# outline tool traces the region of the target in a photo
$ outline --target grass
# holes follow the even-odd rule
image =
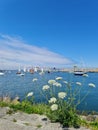
[[[17,121],[14,117],[13,122],[17,122]]]
[[[42,115],[43,114],[49,113],[50,111],[50,109],[48,105],[44,104],[31,104],[31,102],[27,101],[23,101],[19,104],[14,105],[16,104],[10,104],[9,106],[11,109],[12,107],[14,111],[15,111],[19,110],[29,114],[33,113]]]
[[[5,102],[1,101],[0,102],[0,107],[5,107],[9,106],[9,104]]]
[[[30,124],[26,122],[24,124],[27,126],[31,125]]]
[[[43,126],[39,124],[38,123],[37,128],[41,128]]]

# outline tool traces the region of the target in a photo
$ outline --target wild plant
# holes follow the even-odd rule
[[[81,96],[81,90],[83,86],[83,84],[82,83],[77,81],[78,82],[72,83],[74,82],[68,82],[61,77],[56,77],[56,78],[48,80],[46,84],[42,86],[42,91],[40,93],[45,97],[47,105],[51,106],[50,107],[50,111],[47,111],[49,112],[45,114],[50,118],[52,122],[60,122],[63,126],[72,127],[79,127],[81,124],[81,119],[77,113],[77,109],[78,105],[82,103],[88,94],[90,92],[88,92],[83,96]],[[27,97],[31,97],[33,96],[33,92],[29,92],[31,93],[28,93]],[[87,85],[94,88],[96,86],[92,83],[90,83]],[[37,79],[33,79],[33,82],[37,81]],[[87,77],[87,75],[83,75],[86,77]]]
[[[54,122],[59,122],[64,126],[70,127],[74,126],[75,127],[79,127],[81,123],[81,120],[78,114],[77,113],[77,107],[80,103],[81,104],[88,94],[88,91],[82,98],[81,93],[82,83],[78,82],[75,83],[75,88],[73,88],[73,83],[65,81],[62,77],[57,77],[54,79],[49,80],[47,84],[42,87],[43,91],[46,96],[46,98],[50,106],[50,113],[47,114],[48,117]],[[89,83],[88,86],[92,87],[96,87],[95,86],[93,83]]]

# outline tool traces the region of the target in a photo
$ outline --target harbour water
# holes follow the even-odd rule
[[[88,73],[88,77],[79,76],[75,76],[73,73],[63,72],[55,72],[47,73],[47,72],[41,75],[38,73],[31,74],[27,72],[26,72],[24,76],[20,76],[16,74],[16,71],[6,71],[6,73],[2,76],[0,76],[0,96],[10,96],[12,98],[16,97],[14,96],[19,96],[21,100],[25,99],[26,95],[30,92],[34,92],[34,95],[35,101],[43,101],[44,99],[44,98],[41,94],[42,87],[47,84],[48,80],[53,79],[55,79],[57,77],[62,77],[64,81],[66,81],[72,83],[72,84],[75,89],[76,83],[77,82],[81,82],[82,85],[78,87],[81,87],[81,97],[84,97],[89,91],[89,93],[83,101],[79,106],[80,111],[81,110],[96,111],[98,112],[98,73]],[[94,83],[96,87],[95,88],[91,87],[88,86],[89,83]],[[64,91],[64,87],[62,84],[62,88],[61,86],[60,91]],[[32,80],[35,78],[39,79],[38,80],[34,82]]]

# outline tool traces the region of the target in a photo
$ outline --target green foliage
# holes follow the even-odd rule
[[[1,101],[0,102],[0,107],[7,107],[8,105],[8,103]]]
[[[78,128],[81,124],[81,119],[77,113],[76,108],[77,110],[77,106],[83,102],[87,95],[88,95],[89,91],[83,96],[81,96],[82,84],[83,83],[79,82],[74,83],[75,85],[75,87],[74,88],[73,83],[65,81],[64,81],[62,77],[57,77],[54,79],[52,79],[48,81],[47,85],[44,85],[42,89],[43,89],[43,92],[45,96],[46,94],[46,99],[49,103],[51,111],[47,115],[51,120],[53,122],[60,122],[65,128],[65,126],[69,127],[73,127]],[[91,87],[95,87],[95,85],[91,83],[90,82]],[[63,89],[60,88],[63,87]]]
[[[41,128],[43,126],[39,124],[38,126],[37,124],[37,128]]]
[[[49,113],[50,109],[48,105],[44,104],[33,104],[29,101],[23,101],[19,104],[14,105],[16,104],[11,104],[10,107],[14,109],[14,111],[20,110],[21,111],[25,112],[29,114],[33,113],[40,114],[44,114]]]
[[[14,105],[16,104],[12,104],[9,106],[15,110],[15,111],[20,110],[22,111],[30,114],[31,113],[33,113],[32,105],[31,102],[27,101],[23,101],[19,104]]]
[[[50,111],[50,114],[49,112],[47,116],[51,119],[52,122],[59,122],[65,127],[75,127],[76,128],[80,127],[81,123],[81,120],[79,116],[77,115],[76,110],[71,107],[69,107],[67,108],[65,104],[66,103],[61,104],[63,105],[62,108],[58,108],[58,110],[56,111]]]
[[[27,126],[31,125],[30,124],[26,122],[22,124],[25,124]]]
[[[39,104],[41,103],[37,104],[33,104],[33,112],[37,114],[46,114],[50,112],[50,107],[49,106],[45,104]]]
[[[13,122],[17,122],[17,121],[14,117]]]
[[[64,110],[62,114],[62,111],[60,111],[59,116],[59,120],[58,121],[62,124],[64,125],[62,126],[72,127],[73,125],[76,129],[77,128],[80,126],[81,122],[81,121],[78,115],[77,115],[75,111],[68,109],[70,110]]]
[[[91,128],[93,129],[91,130],[98,130],[98,121],[93,121],[95,122],[91,122],[89,123]]]

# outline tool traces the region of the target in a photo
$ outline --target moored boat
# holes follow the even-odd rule
[[[74,71],[74,75],[83,76],[81,75],[87,74],[83,71]]]
[[[5,74],[2,72],[0,72],[1,77],[3,75]]]
[[[4,73],[1,69],[0,71],[0,74],[1,76],[5,74]]]

